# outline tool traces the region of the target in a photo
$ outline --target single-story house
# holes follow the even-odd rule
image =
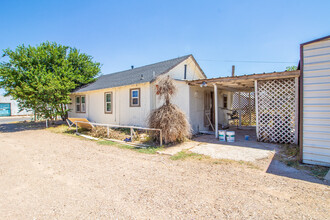
[[[70,107],[69,117],[86,118],[93,122],[108,124],[146,126],[149,113],[164,103],[156,97],[154,85],[156,77],[160,75],[168,75],[173,78],[178,89],[177,93],[172,102],[185,112],[194,132],[211,131],[218,137],[218,131],[229,124],[234,124],[240,127],[249,126],[255,129],[258,141],[280,143],[299,144],[302,162],[330,166],[330,109],[330,35],[301,45],[300,62],[297,71],[290,71],[223,77],[208,79],[192,55],[185,56],[116,73],[101,76],[94,82],[76,90],[71,95],[72,102]]]
[[[208,109],[213,105],[212,98],[212,89],[189,85],[188,82],[192,80],[201,80],[207,78],[203,71],[198,64],[192,55],[188,55],[157,63],[135,68],[120,72],[101,76],[94,82],[76,90],[71,94],[72,104],[68,107],[70,108],[69,117],[86,118],[92,122],[121,125],[147,126],[147,119],[150,112],[163,104],[163,101],[157,98],[154,86],[156,77],[160,75],[169,75],[174,79],[178,90],[177,94],[173,99],[173,103],[177,105],[180,109],[184,111],[190,122],[194,133],[203,130],[208,130],[209,124],[204,118],[204,96],[208,98]],[[221,96],[219,96],[219,102],[223,102],[223,96],[226,100],[226,106],[230,106],[232,92],[228,91],[223,91]],[[219,114],[220,122],[224,124],[229,122],[224,114]]]
[[[26,110],[20,111],[19,109],[18,102],[15,100],[10,96],[6,96],[0,95],[0,117],[11,116],[16,116],[31,115],[33,114],[32,111],[28,111]]]

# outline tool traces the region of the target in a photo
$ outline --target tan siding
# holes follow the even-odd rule
[[[308,163],[330,166],[330,40],[325,38],[325,40],[303,46],[303,78],[303,142],[303,162]]]

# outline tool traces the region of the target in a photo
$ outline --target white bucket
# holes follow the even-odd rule
[[[235,131],[228,131],[227,130],[226,135],[227,142],[235,142]]]
[[[219,130],[218,133],[219,137],[219,141],[226,141],[226,131],[224,130]]]

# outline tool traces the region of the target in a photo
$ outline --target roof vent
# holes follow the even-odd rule
[[[140,80],[143,80],[144,78],[143,74],[141,74],[141,76]]]
[[[131,65],[131,69],[134,69],[134,65]]]

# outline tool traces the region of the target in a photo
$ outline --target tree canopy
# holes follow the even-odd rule
[[[96,76],[100,73],[100,63],[94,62],[91,56],[82,53],[77,49],[55,43],[45,42],[35,47],[22,45],[17,47],[14,51],[10,49],[3,50],[3,57],[8,57],[10,61],[0,63],[0,86],[6,90],[6,95],[10,95],[19,102],[20,109],[33,109],[35,113],[52,119],[58,115],[65,119],[68,111],[66,105],[71,103],[69,95],[76,88],[88,83],[94,81]]]
[[[293,65],[294,66],[288,66],[286,67],[286,71],[293,71],[297,70],[297,66]]]

